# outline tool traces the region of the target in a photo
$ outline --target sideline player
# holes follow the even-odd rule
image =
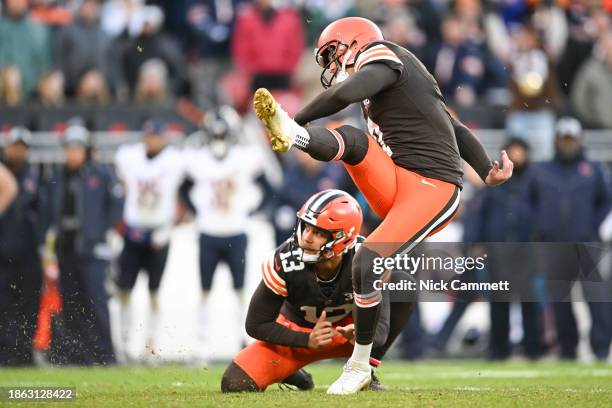
[[[247,231],[250,215],[257,206],[257,202],[249,199],[257,187],[256,183],[265,183],[261,153],[258,147],[239,143],[241,129],[241,118],[231,106],[221,106],[220,108],[207,114],[203,128],[205,140],[195,140],[199,144],[185,151],[186,172],[193,181],[190,197],[196,211],[196,222],[199,234],[199,260],[202,294],[199,316],[199,339],[201,343],[198,358],[202,364],[208,360],[208,344],[210,328],[208,317],[210,313],[208,300],[214,277],[219,261],[225,262],[230,270],[238,303],[238,314],[235,320],[241,325],[242,343],[246,343],[247,336],[244,332],[244,295],[245,265],[247,246]]]
[[[321,161],[341,160],[372,208],[383,220],[379,227],[369,235],[353,263],[355,302],[356,345],[341,377],[327,391],[331,394],[350,394],[364,388],[370,380],[369,360],[382,294],[373,288],[372,262],[375,257],[409,253],[419,242],[443,228],[451,221],[458,207],[463,176],[461,158],[465,159],[487,185],[497,185],[511,177],[513,164],[502,150],[502,168],[497,161],[491,162],[480,142],[464,125],[450,115],[435,79],[412,53],[393,43],[385,41],[379,28],[366,18],[350,17],[337,20],[326,27],[319,38],[316,53],[317,63],[322,67],[321,82],[326,89],[292,119],[282,109],[267,90],[261,88],[255,93],[254,102],[256,114],[269,130],[274,151],[284,152],[295,146]],[[336,113],[353,103],[360,103],[372,138],[359,129],[351,126],[328,129],[321,127],[304,128],[309,122]]]
[[[351,278],[351,266],[357,248],[364,239],[358,235],[362,222],[362,213],[358,203],[346,192],[331,189],[320,192],[310,197],[297,214],[297,227],[293,236],[265,258],[261,268],[263,278],[252,297],[246,322],[247,333],[258,340],[241,351],[230,364],[223,375],[221,386],[223,392],[261,391],[273,383],[283,383],[296,386],[301,389],[311,389],[314,385],[310,376],[301,368],[318,360],[350,356],[353,349],[353,292]],[[386,303],[377,330],[375,344],[382,345],[386,342],[388,329]],[[374,366],[378,365],[379,361],[371,361]]]
[[[175,221],[178,190],[184,178],[184,171],[181,153],[173,146],[167,145],[164,136],[165,129],[162,123],[148,120],[143,126],[144,138],[142,143],[121,146],[117,152],[115,161],[117,173],[125,189],[125,202],[123,216],[125,227],[123,234],[124,246],[118,261],[119,272],[116,281],[120,306],[120,329],[122,346],[125,357],[131,328],[130,295],[140,271],[147,271],[151,313],[147,328],[145,352],[149,355],[155,353],[155,337],[158,321],[158,304],[157,295],[168,254],[171,230]]]

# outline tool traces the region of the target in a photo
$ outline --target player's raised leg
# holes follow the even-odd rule
[[[262,88],[255,93],[254,104],[256,114],[269,131],[270,139],[273,150],[279,152],[286,152],[293,146],[307,153],[316,160],[323,161],[342,161],[353,179],[365,196],[369,204],[380,217],[384,217],[394,202],[396,186],[395,173],[395,167],[391,159],[381,148],[374,139],[359,129],[348,125],[333,129],[321,127],[301,127],[281,108],[269,91]]]

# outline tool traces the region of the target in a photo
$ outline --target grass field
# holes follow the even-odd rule
[[[379,371],[381,381],[391,389],[385,392],[364,392],[348,397],[329,396],[325,394],[326,387],[340,374],[341,366],[337,364],[320,364],[309,367],[317,386],[313,392],[280,391],[275,385],[262,394],[220,394],[219,383],[224,367],[216,366],[206,369],[180,367],[96,368],[0,369],[0,386],[68,386],[76,388],[78,396],[76,402],[43,404],[52,406],[121,407],[191,406],[244,408],[259,407],[281,407],[286,408],[309,407],[419,407],[524,407],[528,406],[541,407],[582,406],[612,407],[612,365],[585,365],[562,363],[508,363],[500,364],[477,362],[445,363],[387,363]],[[41,406],[40,402],[35,404],[0,402],[0,406]]]

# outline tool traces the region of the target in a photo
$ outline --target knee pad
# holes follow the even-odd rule
[[[350,165],[355,165],[361,162],[367,154],[368,146],[368,135],[358,128],[348,125],[344,125],[335,129],[343,138],[345,145],[345,151],[340,159]]]

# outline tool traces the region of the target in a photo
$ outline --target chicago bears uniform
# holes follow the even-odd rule
[[[149,290],[154,291],[158,290],[166,260],[171,228],[174,223],[176,215],[177,191],[184,177],[184,168],[181,154],[174,146],[167,146],[157,155],[151,158],[147,157],[145,146],[141,144],[120,146],[116,155],[116,169],[125,189],[125,201],[123,219],[125,224],[124,249],[119,259],[120,271],[117,284],[121,289],[132,290],[138,274],[142,269],[149,274]]]
[[[125,202],[123,214],[124,228],[124,245],[118,260],[118,273],[116,280],[120,305],[120,336],[124,356],[128,358],[127,347],[131,326],[130,295],[140,271],[145,271],[148,275],[148,285],[150,296],[151,313],[147,329],[145,350],[147,358],[152,356],[157,328],[158,316],[157,293],[166,264],[168,254],[170,235],[176,216],[176,205],[178,197],[178,189],[184,178],[184,168],[181,154],[174,146],[166,146],[154,155],[148,154],[144,143],[121,146],[117,151],[115,164],[118,175],[125,187]],[[162,137],[159,135],[146,137]]]
[[[235,321],[244,322],[244,287],[247,241],[247,230],[251,213],[257,208],[259,193],[255,182],[263,177],[263,163],[260,150],[255,146],[238,143],[242,128],[239,115],[230,106],[222,106],[217,110],[208,112],[202,131],[194,136],[195,143],[185,153],[185,163],[188,176],[193,180],[193,186],[190,192],[190,199],[196,211],[196,223],[199,235],[199,260],[202,294],[199,312],[199,339],[202,344],[198,349],[198,359],[204,363],[207,359],[209,326],[208,321],[208,296],[211,289],[215,272],[220,261],[226,263],[232,275],[234,288],[238,301],[238,314]],[[241,323],[243,342],[246,342],[246,334]],[[206,144],[199,146],[205,140]]]
[[[214,272],[219,261],[225,261],[230,268],[234,282],[234,289],[242,289],[244,282],[244,262],[247,240],[246,234],[250,213],[257,207],[255,178],[262,172],[262,163],[259,152],[256,148],[242,145],[232,145],[223,159],[216,158],[208,147],[186,151],[185,160],[187,173],[194,182],[190,195],[196,210],[196,223],[200,237],[200,261],[201,283],[203,290],[210,290]]]

